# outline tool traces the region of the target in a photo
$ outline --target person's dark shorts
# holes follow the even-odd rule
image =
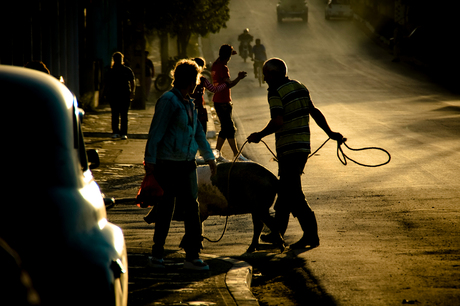
[[[227,138],[233,139],[235,136],[236,128],[232,119],[232,111],[233,107],[231,102],[227,102],[229,103],[214,103],[214,107],[216,111],[218,117],[220,121],[221,127],[221,131],[220,131],[218,136],[225,139],[229,139]]]

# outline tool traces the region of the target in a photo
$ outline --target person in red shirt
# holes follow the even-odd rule
[[[231,93],[230,88],[234,87],[240,80],[244,79],[248,74],[244,71],[240,71],[237,78],[231,81],[229,70],[227,64],[230,60],[232,55],[236,54],[232,46],[225,44],[220,47],[219,54],[219,58],[212,64],[211,72],[214,86],[218,86],[224,83],[227,83],[227,88],[219,92],[215,93],[213,97],[214,107],[221,124],[221,130],[219,133],[216,146],[217,154],[217,161],[225,161],[220,152],[225,141],[227,140],[235,156],[237,156],[239,152],[236,144],[235,135],[236,129],[232,117],[232,111],[233,107],[231,101]],[[244,156],[240,154],[237,160],[244,161],[248,161]]]
[[[194,92],[190,96],[194,99],[195,107],[198,113],[198,119],[202,125],[205,135],[207,132],[207,125],[208,117],[207,110],[205,107],[205,102],[204,98],[205,88],[214,93],[216,93],[227,88],[227,84],[223,83],[216,87],[212,84],[202,75],[200,78],[200,83],[196,87]],[[206,64],[204,58],[200,57],[196,57],[191,60],[195,61],[200,68],[202,70],[206,68]]]

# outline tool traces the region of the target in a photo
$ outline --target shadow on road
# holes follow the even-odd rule
[[[268,245],[262,245],[262,250],[251,254],[245,253],[240,259],[245,261],[253,266],[253,275],[251,289],[254,295],[262,306],[269,305],[286,305],[287,300],[292,303],[288,305],[337,305],[336,301],[322,288],[318,279],[316,279],[308,269],[308,263],[302,259],[297,257],[293,251],[286,251],[281,254],[274,253],[270,250]]]

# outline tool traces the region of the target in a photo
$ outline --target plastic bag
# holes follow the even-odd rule
[[[141,184],[140,188],[136,197],[136,205],[142,208],[150,207],[155,205],[163,195],[164,191],[158,183],[152,173],[147,173],[144,178]]]

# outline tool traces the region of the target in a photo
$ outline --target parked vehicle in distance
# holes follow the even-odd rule
[[[284,18],[301,18],[304,22],[308,22],[308,6],[306,1],[302,0],[280,0],[276,7],[277,13],[277,18],[278,22],[282,22]]]
[[[325,10],[325,18],[328,20],[332,18],[343,18],[352,19],[353,17],[353,11],[350,4],[350,0],[329,0]]]
[[[99,157],[96,151],[86,152],[76,99],[67,87],[51,76],[35,70],[19,67],[0,65],[0,90],[11,97],[3,106],[4,115],[2,168],[5,179],[2,183],[2,200],[0,216],[0,237],[15,253],[20,260],[21,266],[30,277],[31,285],[38,294],[40,305],[127,305],[128,286],[127,255],[124,237],[121,229],[108,221],[102,194],[89,169],[98,166]],[[0,269],[4,272],[5,261],[0,257]],[[6,275],[0,272],[0,283],[4,283]]]

